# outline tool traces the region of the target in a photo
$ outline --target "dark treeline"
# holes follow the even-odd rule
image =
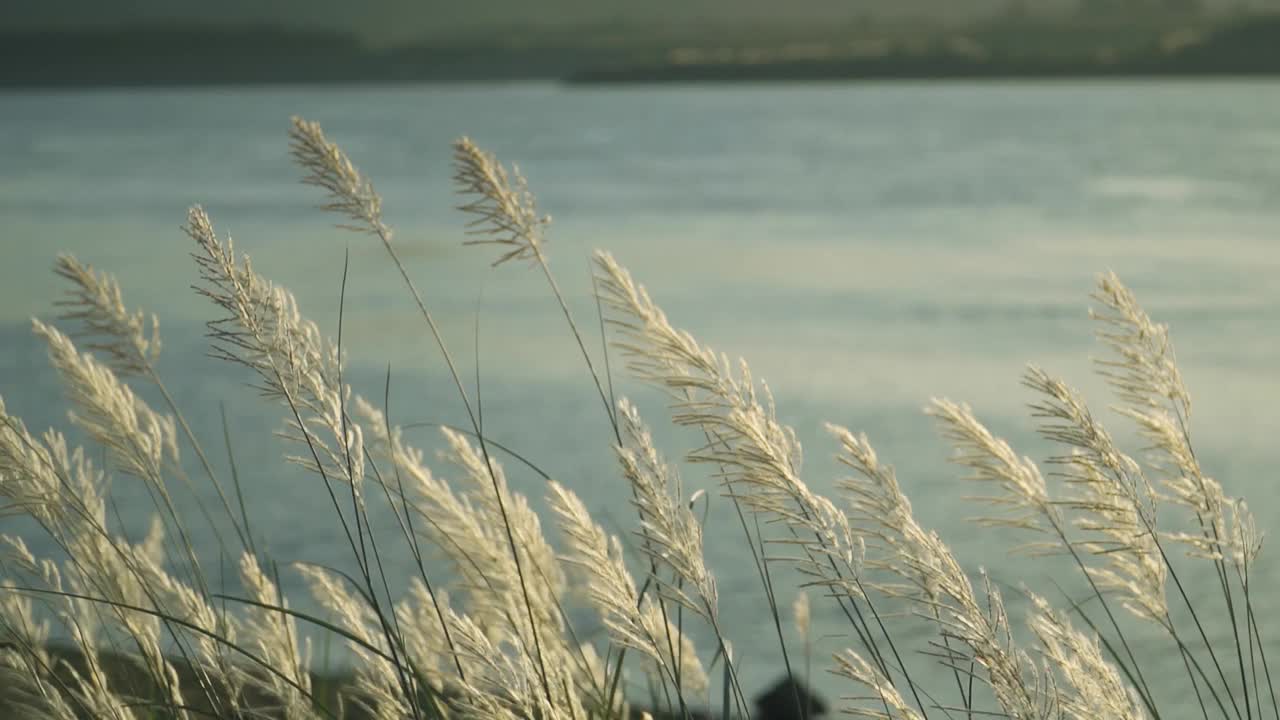
[[[881,36],[866,28],[828,29],[821,39],[803,44],[792,38],[699,43],[687,37],[643,37],[622,42],[600,42],[598,32],[564,33],[547,37],[475,36],[445,44],[375,48],[346,33],[258,27],[147,26],[114,30],[0,32],[0,85],[8,87],[436,82],[565,78],[577,82],[707,82],[898,78],[966,78],[1280,74],[1280,15],[1242,18],[1217,27],[1203,26],[1184,32],[1004,21],[960,32],[937,30]]]
[[[466,43],[421,47],[369,48],[354,36],[340,32],[287,30],[271,27],[148,26],[105,31],[0,32],[0,86],[90,86],[409,82],[490,80],[563,77],[579,68],[606,61],[605,56],[589,48],[544,44],[528,47]],[[612,52],[606,59],[616,62],[620,56]]]

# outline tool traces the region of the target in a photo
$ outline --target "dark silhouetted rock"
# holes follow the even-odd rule
[[[756,720],[809,720],[824,715],[827,711],[826,703],[799,681],[791,678],[783,678],[771,689],[755,698],[757,711]]]

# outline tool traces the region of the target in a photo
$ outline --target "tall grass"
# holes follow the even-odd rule
[[[262,276],[198,206],[186,219],[197,292],[211,302],[208,337],[212,354],[239,367],[283,419],[286,459],[304,468],[331,502],[331,529],[350,552],[353,573],[268,556],[246,512],[237,477],[217,471],[155,368],[161,345],[155,318],[128,307],[114,278],[65,255],[54,266],[69,288],[56,323],[32,320],[73,408],[67,419],[91,444],[73,448],[59,430],[34,433],[0,404],[0,492],[5,516],[23,516],[59,551],[58,560],[34,556],[23,537],[4,534],[0,563],[0,709],[4,717],[71,718],[627,718],[641,699],[651,712],[685,719],[707,706],[723,716],[751,718],[755,710],[742,680],[733,637],[747,629],[725,624],[706,543],[734,542],[755,571],[787,674],[803,682],[812,670],[834,673],[846,683],[839,710],[864,718],[1278,718],[1280,713],[1249,581],[1263,542],[1250,512],[1201,467],[1192,440],[1192,407],[1166,327],[1153,321],[1114,274],[1099,276],[1092,313],[1106,354],[1097,367],[1114,391],[1117,411],[1147,443],[1135,458],[1120,448],[1074,389],[1039,367],[1026,370],[1033,419],[1059,452],[1038,464],[990,432],[967,405],[939,398],[927,409],[991,513],[979,522],[1027,532],[1026,551],[1064,556],[1088,592],[1080,598],[1026,588],[1028,617],[1011,618],[999,588],[919,522],[891,467],[880,460],[867,435],[828,424],[832,448],[847,471],[830,499],[810,489],[796,433],[779,419],[767,384],[673,324],[640,284],[607,252],[593,256],[598,323],[629,372],[666,394],[671,421],[703,437],[682,459],[713,472],[735,514],[739,538],[706,537],[698,510],[634,404],[615,395],[610,350],[591,350],[550,266],[548,225],[521,175],[464,138],[455,144],[455,180],[473,244],[497,248],[493,265],[532,265],[559,306],[611,433],[619,486],[634,506],[630,536],[610,535],[571,488],[546,476],[547,517],[510,487],[499,455],[523,457],[487,437],[478,388],[469,388],[408,269],[373,185],[315,123],[294,119],[289,139],[304,182],[318,187],[341,225],[381,245],[446,365],[467,425],[441,429],[449,481],[390,419],[387,401],[357,396],[346,381],[342,329],[331,339],[303,314],[291,293]],[[203,524],[235,531],[217,538],[220,557],[235,558],[240,592],[218,592],[170,489],[174,481],[194,486],[182,454],[194,453],[219,507],[199,507]],[[155,505],[154,521],[139,540],[110,516],[112,475],[139,480]],[[847,621],[849,647],[815,658],[809,640],[810,601]],[[1185,671],[1181,678],[1152,677],[1132,635],[1142,622],[1160,634]],[[317,679],[310,639],[344,643],[353,663],[344,679]],[[322,615],[296,611],[281,590],[280,571],[305,577]],[[1211,570],[1218,597],[1188,592],[1198,562]],[[932,634],[926,645],[903,640],[903,613]],[[786,641],[787,603],[799,593],[793,612],[803,646]],[[389,536],[407,548],[408,566],[386,562]],[[938,662],[955,682],[932,683],[921,662]],[[584,610],[605,630],[603,639],[583,633]],[[1177,684],[1193,689],[1192,706],[1168,695]],[[138,390],[157,391],[164,407],[151,407]],[[651,697],[627,695],[644,677]],[[812,709],[795,689],[795,712]]]

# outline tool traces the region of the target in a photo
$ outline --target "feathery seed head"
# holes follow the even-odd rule
[[[1058,521],[1058,511],[1049,499],[1046,483],[1036,464],[1028,458],[1017,456],[1007,442],[996,437],[977,420],[969,406],[935,398],[925,412],[940,420],[943,436],[953,442],[955,449],[952,461],[971,470],[970,480],[995,484],[1001,494],[979,498],[994,505],[1007,507],[1012,516],[985,517],[980,520],[983,524],[1023,528],[1046,533],[1051,525]]]
[[[1154,323],[1133,294],[1112,271],[1099,276],[1097,288],[1092,297],[1103,306],[1101,310],[1090,309],[1090,316],[1101,324],[1096,336],[1118,356],[1113,360],[1097,360],[1101,373],[1124,401],[1140,409],[1156,408],[1170,402],[1180,410],[1185,420],[1190,421],[1191,400],[1176,363],[1167,325]]]
[[[467,234],[477,238],[469,240],[463,244],[494,244],[505,250],[492,264],[496,266],[513,259],[534,259],[541,255],[545,228],[550,222],[550,217],[539,215],[534,198],[518,168],[513,165],[510,175],[493,155],[482,150],[468,138],[464,137],[454,142],[454,181],[456,191],[468,200],[458,208],[473,217],[467,226]]]
[[[294,116],[291,121],[290,138],[290,149],[295,161],[306,173],[301,182],[324,189],[328,194],[329,201],[320,208],[344,215],[357,224],[340,224],[340,228],[376,235],[389,242],[392,230],[382,220],[381,198],[375,191],[371,182],[358,170],[340,147],[326,138],[319,123]]]
[[[809,636],[810,626],[810,605],[808,593],[803,590],[799,590],[796,594],[792,607],[793,619],[797,633],[800,637],[804,638]]]
[[[909,705],[896,688],[877,668],[852,649],[846,649],[844,652],[833,656],[835,667],[829,672],[853,681],[867,688],[872,693],[868,696],[854,696],[843,698],[852,701],[867,701],[870,705],[846,706],[840,709],[842,713],[854,717],[870,720],[921,720],[921,716]]]
[[[1145,714],[1135,702],[1129,687],[1113,664],[1107,661],[1096,636],[1090,637],[1075,629],[1066,615],[1056,610],[1040,595],[1028,593],[1033,605],[1029,621],[1030,628],[1039,641],[1042,654],[1048,663],[1072,692],[1063,692],[1059,696],[1065,717],[1075,720],[1095,720],[1102,718],[1121,720],[1144,720]]]
[[[156,413],[108,368],[89,353],[81,354],[69,338],[55,328],[33,319],[33,331],[48,342],[51,364],[60,372],[69,398],[76,408],[71,414],[72,420],[106,448],[113,463],[118,469],[148,482],[163,493],[165,460],[178,461],[176,426],[172,417]]]
[[[85,347],[105,354],[112,369],[119,375],[138,375],[146,373],[154,364],[160,354],[159,320],[154,314],[148,319],[142,311],[131,313],[125,307],[120,286],[111,274],[95,272],[92,267],[81,263],[72,255],[60,254],[55,262],[55,272],[74,286],[66,292],[70,299],[59,301],[58,305],[66,308],[60,317],[67,320],[77,320],[83,323],[83,334],[96,338]]]

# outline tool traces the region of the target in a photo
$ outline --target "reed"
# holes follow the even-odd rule
[[[978,522],[1028,533],[1019,551],[1063,555],[1088,594],[1054,603],[1045,589],[1026,589],[1028,617],[1011,618],[999,588],[918,521],[892,467],[880,459],[866,434],[828,424],[833,449],[847,473],[831,498],[810,489],[796,432],[780,420],[767,384],[674,324],[638,281],[607,252],[593,256],[595,299],[610,345],[592,352],[550,266],[550,226],[522,175],[465,138],[454,144],[454,178],[473,243],[498,248],[494,265],[528,264],[547,280],[610,429],[619,485],[633,500],[632,535],[610,535],[571,488],[546,475],[547,517],[510,485],[500,456],[528,461],[486,435],[478,390],[473,398],[431,313],[429,300],[407,273],[375,186],[315,122],[295,119],[288,137],[304,182],[324,191],[324,210],[383,248],[444,361],[468,426],[441,428],[445,450],[435,467],[391,420],[387,400],[358,396],[346,381],[342,332],[330,339],[303,313],[291,292],[262,276],[198,206],[186,219],[197,293],[211,302],[208,340],[214,355],[241,368],[283,422],[286,459],[304,469],[330,501],[333,531],[351,552],[352,573],[270,557],[247,518],[237,479],[217,472],[155,367],[162,344],[157,320],[128,306],[114,278],[65,255],[54,266],[69,288],[56,321],[32,320],[73,408],[67,419],[90,443],[73,448],[58,428],[34,434],[0,402],[0,495],[5,516],[23,516],[59,553],[58,559],[35,557],[24,536],[0,535],[0,716],[31,718],[424,718],[619,719],[637,716],[634,678],[648,678],[648,714],[687,719],[702,713],[769,720],[749,699],[718,593],[707,544],[732,541],[756,570],[791,686],[793,717],[807,717],[822,706],[801,696],[812,667],[846,683],[839,710],[856,717],[891,719],[1280,718],[1250,581],[1263,541],[1249,508],[1202,468],[1192,441],[1192,406],[1166,326],[1154,322],[1114,274],[1099,276],[1092,313],[1106,355],[1097,362],[1123,417],[1147,444],[1136,457],[1122,450],[1077,392],[1044,369],[1029,367],[1023,378],[1039,433],[1060,449],[1041,463],[1019,454],[964,404],[938,398],[927,408],[989,513]],[[704,439],[680,458],[717,476],[742,536],[711,537],[681,481],[632,401],[614,396],[612,354],[669,400],[670,420]],[[142,482],[155,506],[154,522],[139,540],[110,516],[111,478],[124,475]],[[192,521],[235,529],[216,542],[238,571],[240,592],[221,592],[192,542]],[[172,483],[197,483],[184,470],[183,453],[192,453],[222,506],[185,518],[172,500]],[[1158,632],[1186,671],[1182,678],[1152,678],[1130,636],[1141,622]],[[819,609],[847,620],[850,645],[825,658],[812,656],[808,617]],[[342,678],[317,677],[310,637],[344,644],[354,664]],[[324,616],[298,611],[281,591],[280,564],[305,578]],[[1196,562],[1209,568],[1219,597],[1203,602],[1187,590]],[[918,669],[921,658],[944,666],[955,682],[932,686]],[[904,612],[932,637],[923,647],[896,632]],[[385,564],[387,537],[407,547],[410,568]],[[1181,706],[1161,693],[1175,682],[1191,686],[1198,703]],[[789,647],[782,624],[791,600],[803,647]],[[582,633],[584,611],[606,630],[601,638]],[[408,572],[408,592],[396,595],[388,578]],[[165,400],[158,409],[142,399],[145,385]]]

